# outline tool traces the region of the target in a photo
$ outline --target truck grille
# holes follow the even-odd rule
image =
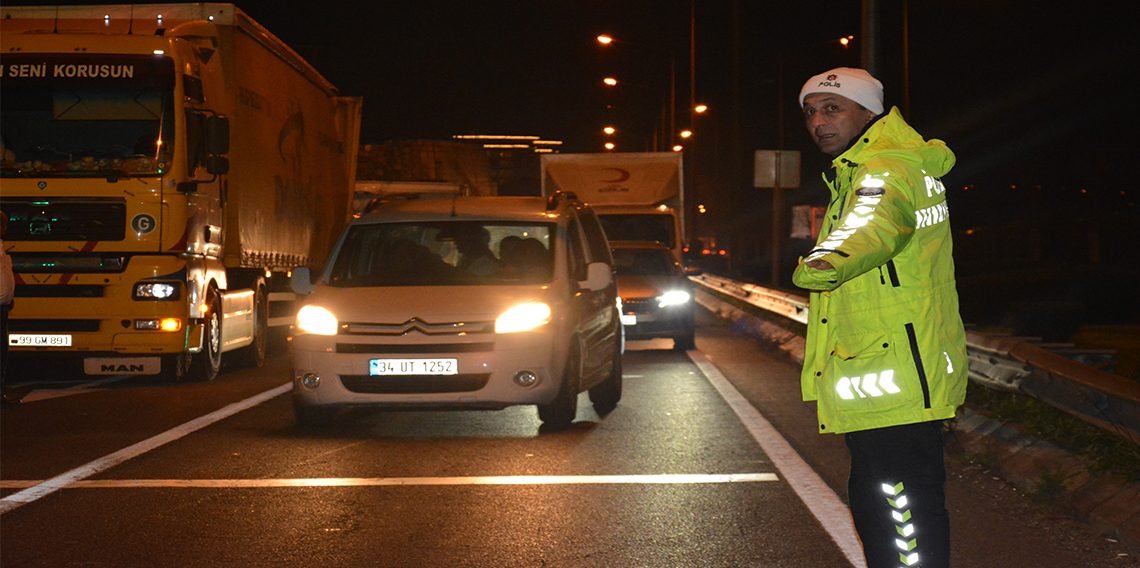
[[[0,207],[9,217],[8,231],[4,238],[8,241],[121,241],[125,239],[126,223],[126,205],[123,199],[106,200],[68,199],[9,199],[0,200]]]
[[[9,332],[33,333],[37,332],[44,333],[75,332],[99,332],[100,321],[91,319],[32,320],[9,319]]]
[[[15,297],[32,298],[103,298],[105,286],[100,285],[16,285],[14,291]]]

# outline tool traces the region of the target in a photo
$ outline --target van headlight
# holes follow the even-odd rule
[[[506,333],[527,331],[549,323],[551,315],[551,309],[547,304],[539,302],[532,302],[513,307],[498,317],[495,323],[495,333]]]
[[[674,291],[669,291],[657,298],[659,307],[663,308],[672,305],[679,305],[687,303],[691,300],[691,295],[689,292],[681,290],[672,290]]]
[[[296,319],[296,327],[304,332],[319,335],[336,335],[339,327],[339,321],[331,312],[324,308],[313,305],[306,305],[299,310]]]

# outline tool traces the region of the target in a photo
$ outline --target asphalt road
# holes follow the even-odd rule
[[[841,437],[816,435],[812,408],[798,400],[797,368],[782,355],[701,314],[696,352],[672,353],[669,341],[631,342],[625,360],[625,394],[617,411],[599,419],[584,396],[574,429],[546,432],[529,406],[494,412],[358,412],[325,429],[295,426],[285,389],[291,373],[287,356],[275,356],[261,369],[232,370],[205,384],[159,383],[140,377],[93,384],[63,370],[37,379],[24,404],[0,410],[0,564],[5,568],[30,566],[615,567],[848,567],[853,553],[844,509],[847,456]],[[955,566],[1053,567],[1133,565],[1107,542],[1009,490],[975,464],[952,461],[948,492],[955,531]],[[801,456],[807,471],[793,469]]]

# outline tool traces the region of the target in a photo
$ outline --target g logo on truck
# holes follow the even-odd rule
[[[131,224],[132,229],[141,235],[151,233],[156,227],[156,220],[150,214],[139,214],[132,219]]]

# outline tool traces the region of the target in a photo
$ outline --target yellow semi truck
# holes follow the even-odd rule
[[[63,356],[80,359],[88,375],[158,375],[195,380],[212,380],[225,358],[258,367],[264,361],[271,328],[292,323],[294,297],[287,289],[287,267],[319,266],[351,214],[359,133],[360,98],[338,96],[337,90],[295,52],[231,3],[0,7],[0,61],[1,209],[10,219],[3,247],[12,256],[17,283],[8,341],[13,357],[56,361]]]

